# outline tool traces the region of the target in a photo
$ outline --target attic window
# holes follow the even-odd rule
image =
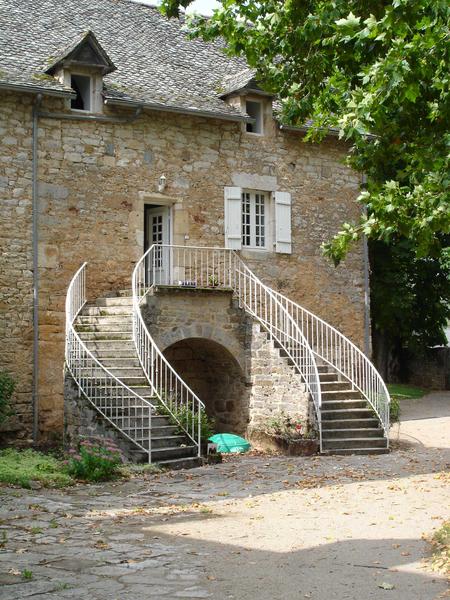
[[[71,99],[71,108],[76,110],[89,111],[91,110],[92,81],[91,77],[83,75],[71,74],[71,87],[76,93],[76,98]]]
[[[246,112],[254,121],[246,124],[246,131],[252,133],[258,134],[262,135],[263,131],[262,103],[255,101],[246,101]]]

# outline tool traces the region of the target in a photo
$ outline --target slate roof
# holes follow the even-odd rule
[[[224,97],[234,92],[237,92],[243,90],[251,90],[256,91],[265,95],[271,95],[264,92],[257,83],[255,78],[256,76],[256,70],[246,67],[245,69],[237,73],[233,73],[226,76],[223,81],[223,88],[220,95]]]
[[[109,102],[142,104],[172,110],[205,114],[222,118],[242,119],[240,112],[222,99],[226,82],[240,81],[242,73],[247,84],[250,71],[243,59],[226,57],[220,44],[188,39],[179,20],[164,18],[156,8],[126,0],[0,0],[0,88],[11,86],[30,91],[42,89],[51,94],[68,94],[71,90],[45,73],[52,63],[91,29],[98,41],[116,67],[116,71],[105,76],[105,97]]]

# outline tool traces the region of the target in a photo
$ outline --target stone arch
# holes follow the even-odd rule
[[[208,416],[216,421],[216,431],[245,434],[249,420],[249,395],[250,389],[247,384],[244,371],[236,358],[224,345],[213,339],[194,336],[188,337],[184,331],[174,343],[167,345],[163,351],[164,355],[177,372],[205,404]]]
[[[207,340],[223,347],[233,358],[238,364],[244,374],[247,375],[247,363],[245,349],[238,341],[234,335],[229,333],[220,327],[215,327],[207,323],[197,323],[190,325],[186,325],[167,330],[159,333],[157,341],[160,350],[164,353],[170,347],[184,340],[193,339],[200,339]]]

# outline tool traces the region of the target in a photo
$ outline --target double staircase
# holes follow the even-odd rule
[[[302,376],[314,406],[321,451],[325,454],[378,454],[388,451],[389,409],[389,393],[376,369],[359,349],[335,329],[308,311],[263,284],[234,251],[220,248],[196,248],[154,245],[150,248],[137,264],[132,276],[132,290],[86,302],[86,263],[76,273],[69,287],[66,302],[66,365],[79,391],[102,416],[128,443],[133,460],[152,462],[174,466],[191,466],[198,463],[201,455],[201,420],[204,409],[203,403],[168,363],[154,341],[141,315],[141,303],[155,285],[190,285],[231,289],[243,310],[259,323],[295,370]]]

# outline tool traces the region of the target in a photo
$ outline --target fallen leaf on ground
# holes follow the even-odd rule
[[[389,583],[383,582],[380,584],[378,584],[378,587],[385,590],[392,590],[396,587],[394,585]]]

